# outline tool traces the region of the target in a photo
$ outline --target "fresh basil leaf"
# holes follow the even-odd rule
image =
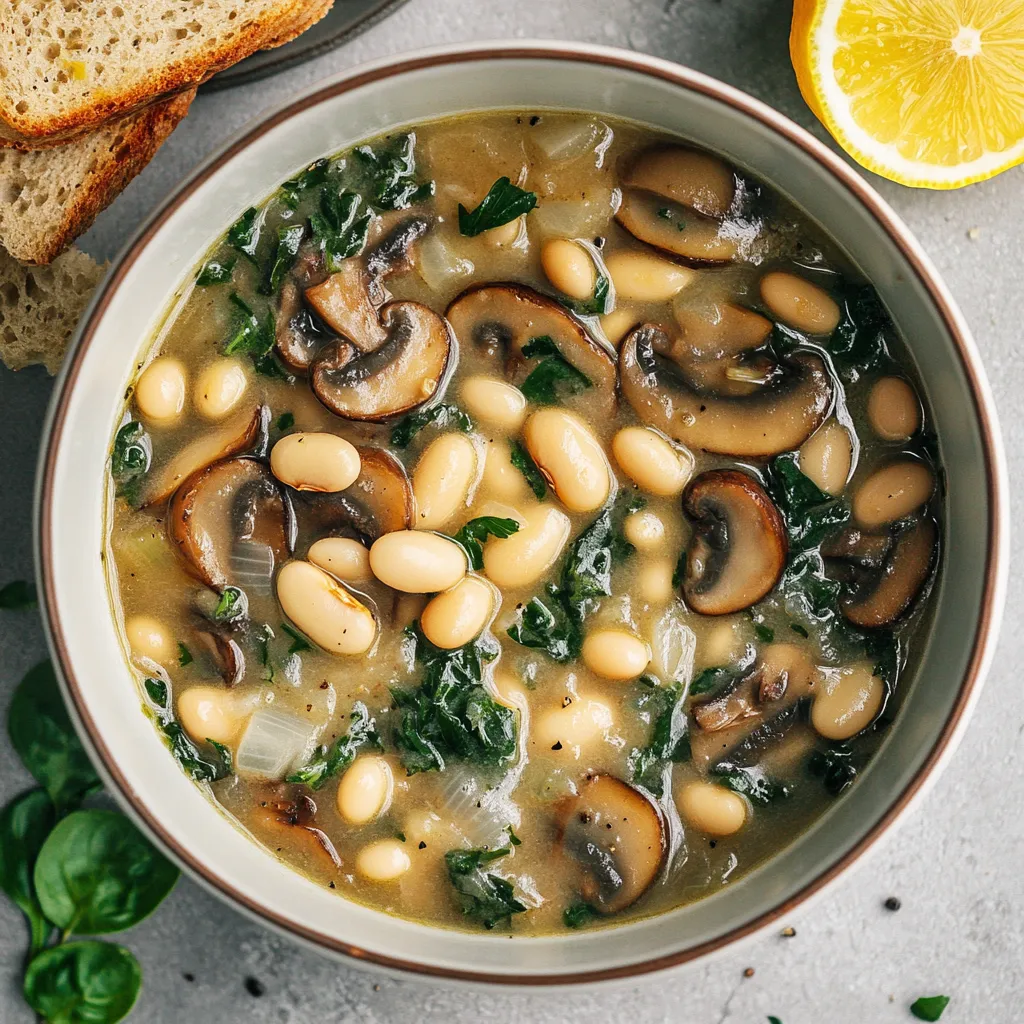
[[[642,688],[637,704],[637,711],[650,719],[652,723],[648,744],[641,748],[632,748],[628,761],[633,781],[642,786],[659,799],[663,795],[665,769],[672,764],[687,761],[690,757],[689,722],[686,710],[686,689],[681,686],[662,686],[657,680],[641,681]]]
[[[583,634],[579,621],[566,610],[557,587],[549,587],[549,597],[545,599],[535,596],[519,611],[517,622],[507,629],[507,635],[517,643],[529,648],[542,650],[555,661],[564,664],[577,659],[582,649]]]
[[[330,163],[329,158],[321,158],[310,165],[293,178],[283,183],[280,188],[283,202],[292,209],[297,208],[304,193],[312,188],[323,184],[327,179]]]
[[[8,711],[8,731],[12,744],[28,770],[49,795],[58,813],[62,814],[75,807],[87,796],[101,788],[101,784],[73,728],[64,705],[51,663],[46,661],[37,665],[28,672],[16,690]]]
[[[395,706],[393,739],[409,775],[431,770],[443,770],[449,761],[461,761],[479,765],[498,765],[513,758],[516,752],[517,718],[515,711],[495,701],[483,685],[484,665],[498,656],[499,646],[488,633],[460,648],[449,650],[438,648],[428,641],[417,625],[406,632],[414,645],[414,658],[423,668],[423,680],[414,691],[392,688]]]
[[[520,390],[528,400],[536,404],[556,404],[563,395],[579,394],[592,386],[591,381],[580,371],[566,360],[559,353],[545,358],[534,368],[520,386]]]
[[[290,412],[285,412],[279,416],[276,422],[277,429],[282,432],[288,430],[294,425],[295,421],[294,415]]]
[[[417,434],[426,427],[433,426],[439,429],[449,429],[454,428],[468,434],[473,428],[473,424],[469,416],[456,405],[448,404],[439,404],[421,412],[411,414],[402,419],[392,430],[389,440],[392,446],[402,449],[407,448]]]
[[[25,914],[30,928],[31,938],[30,957],[45,946],[53,927],[44,914],[35,893],[33,870],[38,854],[56,819],[53,803],[44,791],[37,789],[25,793],[11,801],[0,813],[0,887]]]
[[[227,234],[227,243],[241,253],[254,264],[258,265],[257,252],[261,238],[265,212],[255,207],[249,207],[231,227]]]
[[[132,927],[153,912],[175,885],[179,870],[148,842],[124,814],[106,810],[86,810],[74,812],[57,824],[44,843],[35,865],[34,881],[39,902],[47,918],[66,934],[102,934]]]
[[[197,277],[196,284],[202,287],[229,282],[232,278],[237,259],[233,256],[223,260],[209,260],[203,267]]]
[[[352,763],[360,749],[367,746],[380,748],[381,744],[374,719],[363,702],[353,703],[348,730],[329,747],[321,747],[319,752],[304,766],[287,778],[287,782],[307,785],[317,791],[330,779],[340,773]]]
[[[285,224],[278,227],[277,232],[274,257],[266,282],[264,290],[264,294],[275,295],[295,261],[305,232],[304,224]]]
[[[114,482],[117,495],[124,498],[128,503],[134,506],[138,504],[142,481],[150,467],[152,456],[152,444],[148,434],[140,422],[130,421],[121,426],[115,437],[111,458],[111,475]]]
[[[487,873],[482,869],[484,865],[509,854],[510,849],[506,847],[495,851],[479,849],[466,850],[462,849],[448,851],[445,856],[449,879],[456,892],[463,914],[480,922],[490,931],[504,921],[511,925],[511,915],[525,912],[527,908],[516,898],[514,884],[498,875]]]
[[[84,941],[59,945],[39,953],[29,964],[23,983],[23,994],[28,1004],[47,1024],[116,1024],[128,1015],[136,1002],[141,986],[141,968],[132,954],[122,946],[100,941]]]
[[[452,538],[466,550],[472,569],[480,570],[483,566],[483,552],[482,543],[492,536],[501,539],[507,538],[518,532],[520,525],[515,519],[490,516],[482,516],[468,521]]]
[[[292,640],[287,652],[290,655],[313,650],[313,646],[308,641],[302,634],[285,623],[281,623],[281,628]]]
[[[225,624],[237,621],[245,617],[248,611],[248,600],[244,591],[234,586],[227,586],[223,591],[212,613],[213,621]]]
[[[188,647],[183,643],[179,641],[177,645],[179,653],[178,664],[180,667],[184,667],[192,663],[194,659]]]
[[[563,923],[565,927],[576,930],[583,927],[599,916],[598,912],[591,904],[584,902],[576,902],[566,907],[563,912]]]
[[[786,784],[771,778],[760,767],[745,767],[722,762],[710,768],[710,773],[718,781],[733,791],[745,796],[755,804],[768,805],[789,796],[791,791]]]
[[[0,588],[0,610],[25,610],[36,606],[38,602],[35,586],[32,582],[21,580],[14,580]]]
[[[937,995],[928,997],[920,997],[911,1005],[910,1009],[914,1016],[923,1021],[932,1022],[939,1021],[950,1001],[950,997],[943,995]]]
[[[545,497],[547,486],[543,475],[523,444],[518,441],[513,441],[510,447],[510,460],[512,465],[521,472],[534,494],[539,500]]]
[[[537,194],[522,189],[512,184],[510,178],[503,176],[494,182],[483,200],[475,210],[469,211],[460,203],[458,207],[459,231],[464,236],[473,237],[493,228],[503,225],[533,210],[537,202]]]

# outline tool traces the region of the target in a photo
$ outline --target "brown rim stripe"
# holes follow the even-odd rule
[[[1005,525],[1001,516],[1004,484],[999,472],[995,426],[983,397],[984,387],[958,316],[941,282],[923,261],[910,234],[869,185],[842,160],[788,118],[734,88],[680,66],[604,48],[561,49],[558,44],[536,44],[506,48],[468,48],[422,55],[369,69],[330,84],[270,115],[198,170],[154,214],[104,284],[80,330],[70,362],[52,400],[49,430],[41,459],[36,512],[36,539],[44,618],[65,690],[86,740],[117,787],[117,794],[168,853],[208,888],[277,929],[306,942],[376,966],[425,976],[502,985],[556,986],[628,978],[686,963],[757,932],[787,914],[832,881],[871,847],[914,798],[946,752],[978,685],[989,639],[996,626],[999,572]],[[989,507],[988,544],[981,608],[967,672],[952,710],[937,741],[906,789],[854,846],[783,904],[710,941],[640,963],[587,972],[555,975],[502,975],[445,968],[378,955],[325,935],[273,913],[242,894],[175,842],[119,770],[88,711],[69,659],[65,637],[55,613],[55,586],[50,539],[55,460],[65,422],[66,398],[77,380],[83,357],[114,292],[143,248],[182,202],[195,192],[211,175],[261,135],[309,107],[372,82],[429,67],[492,59],[562,60],[616,67],[662,80],[730,106],[765,125],[813,158],[863,204],[883,227],[923,284],[955,343],[972,398],[984,444]]]

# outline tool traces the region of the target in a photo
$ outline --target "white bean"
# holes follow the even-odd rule
[[[253,703],[238,696],[231,689],[209,686],[194,686],[185,690],[177,699],[177,716],[183,728],[195,741],[200,743],[210,740],[231,745],[237,740],[253,709]]]
[[[386,585],[403,592],[416,594],[440,592],[451,588],[464,577],[467,571],[467,559],[461,547],[447,538],[424,531],[405,530],[388,533],[377,539],[370,549],[370,566],[375,576]]]
[[[659,302],[671,299],[696,279],[697,273],[693,270],[651,253],[626,250],[620,250],[610,254],[605,260],[607,270],[614,285],[617,298],[645,302]]]
[[[867,409],[868,418],[872,428],[879,437],[888,441],[904,441],[914,435],[921,426],[920,404],[914,390],[906,380],[898,377],[883,377],[874,384],[869,395]]]
[[[823,289],[796,275],[781,271],[767,273],[761,280],[760,287],[761,297],[772,314],[793,328],[811,334],[829,334],[839,324],[840,312],[838,305]]]
[[[528,242],[525,217],[520,216],[504,224],[483,232],[480,237],[490,245],[496,248],[524,247]]]
[[[439,530],[460,508],[464,508],[477,471],[476,449],[468,437],[460,433],[448,433],[436,438],[419,457],[413,476],[412,484],[416,505],[416,527],[425,530]]]
[[[134,615],[126,621],[126,633],[129,645],[136,656],[148,658],[161,665],[169,665],[176,654],[176,649],[164,623],[149,615]]]
[[[637,678],[644,672],[650,660],[650,648],[646,643],[628,631],[619,629],[603,629],[591,633],[585,638],[582,648],[582,658],[587,667],[597,675],[610,680],[623,681]]]
[[[484,547],[484,569],[488,578],[500,588],[521,588],[533,583],[543,576],[559,557],[570,535],[571,523],[567,516],[554,506],[541,503],[523,514],[524,524],[518,532],[507,538],[489,540]]]
[[[423,610],[420,621],[421,629],[428,640],[436,646],[445,649],[453,649],[464,646],[472,640],[484,629],[491,617],[497,597],[496,587],[480,577],[469,574],[452,588],[434,597]]]
[[[356,858],[356,868],[359,874],[370,881],[383,882],[395,880],[409,870],[411,861],[403,843],[396,839],[385,839],[370,844],[359,851]]]
[[[844,489],[848,480],[852,463],[852,446],[849,433],[836,419],[830,419],[805,441],[799,450],[799,469],[826,494],[839,495]]]
[[[634,310],[623,306],[600,318],[601,327],[607,339],[617,349],[629,331],[643,320]]]
[[[858,488],[853,499],[853,509],[856,519],[865,527],[876,527],[902,519],[928,501],[935,487],[934,475],[925,463],[904,459],[894,462],[875,471]]]
[[[612,442],[612,451],[619,466],[643,491],[658,496],[671,496],[681,493],[693,472],[695,460],[689,451],[676,447],[660,434],[646,427],[633,426],[619,429]]]
[[[300,630],[321,647],[332,654],[347,655],[360,655],[371,647],[376,637],[377,627],[373,613],[330,575],[309,562],[295,560],[285,564],[278,574],[276,586],[278,600],[284,612]]]
[[[604,736],[614,726],[614,718],[611,708],[603,702],[583,697],[574,697],[568,704],[546,712],[539,717],[532,735],[533,742],[543,750],[563,751],[578,758],[583,747]]]
[[[470,416],[477,421],[510,433],[518,431],[525,419],[527,402],[525,397],[519,389],[500,379],[481,375],[469,377],[462,383],[461,392],[462,402]]]
[[[327,537],[315,542],[309,549],[307,556],[308,561],[343,581],[356,582],[365,582],[373,578],[370,566],[368,549],[360,542],[354,538],[338,537]]]
[[[724,836],[737,832],[745,823],[748,811],[747,804],[741,796],[724,787],[706,782],[689,782],[682,787],[677,798],[677,805],[681,814],[691,826],[709,835]]]
[[[365,824],[379,816],[387,807],[392,797],[394,782],[391,766],[384,758],[373,755],[362,755],[356,758],[342,777],[337,794],[337,809],[345,820],[353,824]]]
[[[665,604],[672,598],[675,591],[673,584],[673,575],[675,571],[675,564],[670,560],[659,560],[649,562],[641,567],[637,575],[637,583],[638,595],[643,602],[650,604]]]
[[[183,363],[177,359],[166,357],[158,357],[143,371],[136,384],[134,394],[136,404],[144,420],[155,425],[164,426],[174,423],[180,416],[184,408],[186,392],[186,371]]]
[[[530,492],[526,480],[521,471],[512,464],[510,446],[502,441],[490,441],[487,446],[483,473],[481,480],[481,491],[488,497],[507,502],[512,502],[526,498]]]
[[[239,361],[231,358],[218,358],[202,370],[194,387],[193,402],[200,415],[209,420],[215,421],[221,419],[233,410],[244,394],[248,385],[248,378],[245,369]]]
[[[830,740],[843,740],[848,739],[865,729],[874,719],[880,710],[885,692],[884,682],[872,672],[871,666],[865,663],[825,671],[823,681],[811,707],[811,723],[819,734]]]
[[[626,540],[638,550],[644,552],[650,552],[660,550],[665,542],[665,526],[660,517],[653,512],[642,510],[628,514],[623,523],[623,532]]]
[[[594,292],[596,281],[596,273],[593,261],[585,249],[576,242],[562,238],[556,238],[545,243],[541,251],[541,264],[545,274],[553,286],[559,291],[573,299],[582,300],[589,298]]]
[[[355,482],[361,470],[361,460],[358,450],[348,441],[334,434],[318,432],[298,432],[286,436],[277,441],[270,454],[270,468],[275,477],[298,491],[337,492],[345,489]]]
[[[609,468],[604,451],[590,429],[579,417],[562,409],[544,408],[534,413],[527,422],[524,431],[524,440],[532,458],[552,486],[562,503],[572,511],[591,511],[603,505],[609,494],[611,483]]]

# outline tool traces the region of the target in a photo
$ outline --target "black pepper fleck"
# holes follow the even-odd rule
[[[562,745],[560,741],[558,741],[550,748],[554,751],[562,750]]]
[[[894,896],[887,898],[884,902],[885,909],[894,912],[900,910],[902,904],[900,899]]]
[[[184,972],[182,976],[185,981],[189,983],[195,983],[195,975],[190,972]]]
[[[418,845],[418,849],[422,850],[426,848],[427,846],[428,845],[424,841],[420,841]]]
[[[244,986],[247,992],[252,996],[256,998],[262,997],[265,993],[266,989],[263,983],[253,976],[248,976],[244,982]]]
[[[540,122],[540,116],[536,115],[532,115],[530,119],[530,126],[534,126]]]

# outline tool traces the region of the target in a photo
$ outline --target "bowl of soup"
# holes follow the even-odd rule
[[[804,132],[751,98],[679,67],[615,50],[543,45],[451,48],[367,67],[325,83],[247,129],[176,191],[119,257],[86,318],[55,398],[40,479],[38,539],[45,613],[72,712],[113,793],[182,867],[236,907],[316,948],[387,968],[492,983],[562,984],[633,975],[703,956],[772,922],[856,862],[934,776],[965,724],[993,645],[1005,571],[1005,482],[991,399],[967,327],[917,244],[869,186]]]

